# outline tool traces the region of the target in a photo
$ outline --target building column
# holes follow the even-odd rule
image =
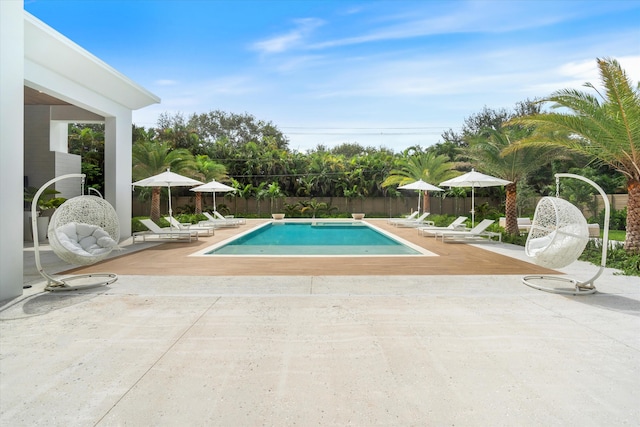
[[[105,199],[114,206],[119,219],[121,239],[131,236],[132,190],[132,166],[131,162],[132,142],[132,115],[130,110],[123,110],[117,117],[105,117]]]
[[[24,32],[23,1],[0,1],[0,94],[0,166],[0,200],[2,200],[2,218],[0,225],[0,301],[22,295],[23,277],[23,227],[19,226],[24,222],[23,207],[23,168],[24,150],[23,146],[24,94]]]

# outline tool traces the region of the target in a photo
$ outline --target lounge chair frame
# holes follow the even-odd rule
[[[410,227],[414,228],[426,225],[435,225],[434,221],[430,221],[424,220],[431,214],[428,212],[426,212],[414,219],[400,219],[392,220],[388,223],[396,227]]]
[[[213,236],[215,233],[215,229],[214,225],[201,225],[185,224],[181,223],[176,219],[171,216],[165,218],[171,225],[179,230],[184,231],[190,231],[195,232],[199,237],[200,235]]]
[[[139,240],[146,242],[148,237],[155,236],[155,238],[149,241],[159,242],[157,241],[166,242],[191,242],[193,239],[198,240],[198,236],[197,232],[189,231],[184,231],[175,229],[165,229],[161,228],[150,219],[142,219],[139,221],[149,229],[146,231],[136,232],[132,234],[133,242],[134,243]]]
[[[198,223],[201,226],[205,226],[209,225],[217,227],[238,227],[241,225],[246,223],[246,220],[242,219],[230,218],[226,218],[220,214],[216,211],[214,211],[214,216],[206,211],[202,214],[208,218],[206,221],[202,221]]]
[[[436,240],[439,236],[443,242],[448,241],[493,241],[493,238],[497,237],[499,242],[501,242],[502,233],[496,232],[490,232],[485,230],[496,221],[486,219],[477,224],[473,229],[463,231],[459,230],[436,230],[434,233]]]
[[[447,226],[440,226],[442,227],[433,226],[419,227],[418,232],[420,235],[425,236],[430,232],[452,230],[461,231],[465,231],[465,221],[469,218],[465,216],[460,216]]]

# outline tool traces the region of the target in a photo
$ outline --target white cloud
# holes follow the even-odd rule
[[[558,23],[588,12],[580,10],[559,7],[541,8],[539,3],[522,1],[514,2],[501,2],[499,7],[494,7],[496,2],[476,1],[446,2],[446,9],[439,10],[434,13],[433,6],[427,2],[421,4],[416,2],[415,6],[424,6],[420,8],[414,8],[410,11],[386,17],[385,24],[364,33],[316,42],[305,47],[309,49],[316,50],[375,42],[394,40],[410,39],[427,36],[460,33],[502,33],[519,30],[537,28]],[[520,19],[525,15],[528,19]],[[530,13],[533,9],[537,13]]]
[[[317,28],[324,24],[324,21],[314,18],[306,18],[293,21],[296,27],[287,33],[264,40],[256,42],[252,45],[252,48],[264,54],[268,54],[281,53],[303,44],[311,33]]]

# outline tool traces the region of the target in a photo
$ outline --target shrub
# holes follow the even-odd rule
[[[626,230],[627,207],[623,207],[625,208],[619,210],[613,209],[610,216],[610,230]],[[601,228],[604,228],[604,223],[605,211],[603,208],[598,214],[596,218]]]
[[[200,221],[206,221],[207,219],[204,215],[200,214],[190,213],[183,213],[178,215],[174,215],[174,218],[178,220],[181,223],[187,223],[196,224]]]
[[[640,276],[640,254],[628,252],[618,245],[610,244],[607,252],[606,267],[620,270],[622,275],[636,276]],[[596,265],[600,265],[602,256],[602,243],[598,240],[590,240],[581,256],[578,259],[590,262]]]

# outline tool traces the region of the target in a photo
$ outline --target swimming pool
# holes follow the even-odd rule
[[[271,222],[207,249],[200,254],[205,255],[362,255],[423,255],[428,254],[422,248],[400,239],[361,221],[305,221],[287,222]]]

